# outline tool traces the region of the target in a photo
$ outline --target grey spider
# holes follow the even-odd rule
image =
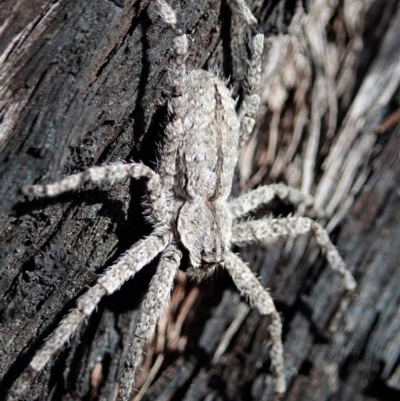
[[[175,34],[173,41],[174,60],[170,73],[171,97],[169,103],[170,118],[165,130],[165,141],[157,172],[140,163],[123,163],[91,168],[87,171],[70,176],[57,183],[24,187],[23,193],[38,196],[53,196],[77,188],[85,182],[99,182],[103,180],[121,180],[126,178],[145,179],[147,184],[147,214],[154,228],[150,236],[139,241],[117,260],[77,302],[77,306],[62,321],[31,361],[28,368],[9,391],[8,400],[15,400],[22,394],[35,374],[41,371],[68,340],[82,322],[92,314],[102,297],[112,294],[143,267],[160,254],[159,264],[142,304],[133,342],[130,347],[122,376],[119,382],[117,400],[129,400],[145,343],[150,338],[170,296],[174,278],[184,253],[188,256],[187,275],[199,279],[209,276],[219,265],[227,269],[237,287],[262,314],[270,316],[269,334],[271,342],[270,357],[275,380],[275,391],[282,394],[286,388],[281,334],[282,328],[280,317],[268,292],[264,289],[246,264],[230,250],[232,246],[279,236],[296,235],[312,231],[331,267],[341,275],[346,288],[350,291],[355,288],[355,281],[322,226],[309,218],[299,216],[243,222],[239,219],[277,196],[296,204],[312,205],[312,198],[282,184],[260,187],[236,199],[228,200],[235,168],[240,150],[252,131],[259,106],[259,88],[264,41],[264,35],[257,32],[257,21],[243,0],[235,0],[233,6],[240,17],[253,31],[243,99],[238,111],[230,92],[222,80],[209,72],[201,70],[185,71],[188,52],[188,37],[178,28],[176,13],[165,0],[154,0],[158,7],[159,15]]]

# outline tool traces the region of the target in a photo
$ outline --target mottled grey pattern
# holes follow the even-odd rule
[[[178,269],[181,257],[181,253],[175,245],[170,245],[162,254],[157,270],[150,283],[148,291],[142,303],[142,308],[134,334],[135,338],[130,347],[125,363],[125,368],[120,383],[119,393],[122,399],[129,399],[130,394],[135,380],[135,375],[140,365],[144,345],[151,337],[154,333],[155,327],[165,309],[169,301],[171,289],[173,285],[174,278]]]
[[[340,274],[344,285],[347,290],[352,291],[356,288],[356,283],[352,275],[346,268],[342,258],[339,253],[330,240],[329,236],[325,229],[318,223],[308,217],[294,216],[293,217],[264,219],[240,223],[234,226],[232,230],[231,245],[242,245],[249,242],[264,240],[270,238],[286,236],[294,236],[307,233],[311,231],[320,247],[325,254],[328,261],[332,269]]]
[[[272,184],[267,186],[262,186],[236,199],[230,200],[230,208],[233,218],[239,218],[256,209],[262,205],[267,203],[277,197],[283,200],[286,199],[294,205],[313,206],[313,199],[310,195],[306,195],[296,189],[288,187],[283,184]]]
[[[250,269],[238,256],[231,252],[229,252],[226,258],[226,267],[234,282],[237,287],[241,292],[241,294],[248,298],[250,304],[257,307],[259,311],[262,315],[268,315],[272,318],[268,329],[269,331],[271,344],[270,351],[271,364],[274,370],[275,384],[275,389],[277,393],[283,393],[286,389],[283,354],[283,348],[281,336],[282,334],[282,325],[280,317],[276,309],[272,299],[268,292],[264,289]]]
[[[270,355],[278,394],[286,390],[281,334],[282,328],[280,317],[270,296],[243,261],[230,251],[231,246],[278,236],[297,235],[311,230],[332,267],[341,274],[345,287],[350,291],[355,288],[355,282],[324,229],[310,218],[294,217],[237,223],[236,220],[277,196],[304,206],[312,206],[312,198],[282,184],[261,187],[232,201],[228,201],[235,167],[240,149],[247,140],[253,128],[260,101],[259,92],[264,34],[254,33],[250,43],[250,52],[243,100],[237,113],[230,92],[222,80],[211,73],[202,70],[186,71],[186,61],[188,54],[188,37],[178,28],[176,14],[165,0],[154,0],[158,7],[159,15],[175,34],[173,41],[174,60],[169,75],[171,94],[169,105],[170,119],[165,130],[165,144],[161,153],[157,173],[140,163],[123,163],[91,168],[85,172],[73,175],[55,184],[31,186],[23,188],[25,195],[54,196],[63,192],[76,189],[85,182],[115,181],[127,178],[144,179],[147,184],[146,212],[154,227],[153,233],[147,238],[140,241],[119,258],[78,301],[75,309],[68,314],[34,357],[28,368],[11,389],[7,400],[17,400],[28,386],[35,374],[42,370],[74,333],[78,327],[94,310],[103,296],[111,294],[161,252],[159,264],[141,308],[141,312],[135,332],[135,339],[129,350],[123,374],[119,383],[117,400],[129,401],[136,374],[141,362],[143,346],[153,333],[156,325],[169,299],[174,277],[184,252],[188,257],[187,275],[201,280],[221,265],[227,269],[239,289],[262,314],[269,315],[271,319],[269,330],[271,344]],[[238,15],[256,32],[257,21],[243,0],[235,0],[233,6]]]

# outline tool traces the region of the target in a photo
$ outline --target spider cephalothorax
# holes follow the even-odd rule
[[[34,357],[27,370],[18,380],[9,393],[8,400],[16,400],[29,384],[34,374],[42,369],[95,309],[102,297],[111,294],[159,254],[161,254],[157,269],[143,302],[133,341],[128,353],[123,374],[118,385],[118,400],[129,400],[145,342],[153,333],[157,322],[169,299],[174,277],[182,261],[186,262],[187,273],[199,279],[208,275],[218,266],[223,266],[228,271],[237,287],[261,313],[271,317],[269,331],[271,347],[270,354],[277,392],[282,393],[286,389],[280,317],[269,294],[260,284],[248,266],[231,251],[231,247],[248,242],[281,236],[296,235],[312,231],[318,243],[325,253],[331,267],[341,275],[346,288],[350,291],[355,288],[355,282],[325,230],[313,220],[299,216],[241,222],[241,218],[277,196],[295,203],[309,203],[310,197],[282,184],[262,186],[236,199],[228,200],[239,151],[248,138],[253,128],[260,99],[258,95],[264,40],[263,33],[254,33],[249,45],[250,51],[243,98],[237,113],[230,92],[223,81],[211,73],[199,70],[186,72],[186,60],[188,52],[188,38],[177,26],[177,19],[174,11],[165,0],[154,0],[158,7],[160,16],[176,35],[173,42],[174,64],[170,70],[171,98],[169,104],[170,119],[165,129],[165,140],[157,172],[140,163],[122,163],[99,167],[93,167],[85,172],[73,175],[55,184],[24,187],[24,193],[39,196],[53,196],[68,190],[77,189],[83,182],[133,178],[146,180],[148,193],[147,214],[154,227],[151,235],[135,244],[101,275],[94,286],[78,299],[76,308],[68,314]],[[236,13],[256,32],[256,20],[243,0],[235,0]]]
[[[207,202],[202,199],[195,199],[184,204],[180,210],[178,221],[178,230],[180,242],[188,252],[189,259],[188,274],[201,277],[210,273],[219,265],[223,265],[226,254],[230,247],[230,242],[232,221],[229,211],[224,204]]]

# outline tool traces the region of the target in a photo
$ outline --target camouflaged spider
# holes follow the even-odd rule
[[[175,34],[173,41],[174,60],[170,73],[171,98],[169,102],[170,118],[165,130],[165,146],[163,147],[157,172],[140,163],[123,163],[91,168],[87,171],[70,176],[55,184],[30,186],[23,189],[24,193],[39,196],[54,196],[66,191],[77,189],[82,183],[131,178],[147,180],[147,214],[154,228],[151,235],[135,244],[101,275],[94,286],[78,299],[76,308],[68,314],[34,357],[27,370],[18,380],[9,394],[9,400],[16,399],[28,385],[35,373],[40,372],[68,340],[82,322],[92,314],[102,297],[113,293],[160,253],[158,266],[141,307],[141,312],[135,331],[135,337],[128,354],[118,390],[118,400],[129,400],[145,342],[150,338],[170,296],[174,278],[184,253],[188,256],[187,274],[198,279],[208,276],[219,266],[226,268],[237,287],[262,314],[270,316],[269,334],[271,342],[270,357],[275,379],[275,390],[282,394],[286,388],[281,334],[282,328],[280,317],[269,294],[260,284],[248,266],[230,250],[232,246],[279,236],[296,235],[312,231],[318,244],[325,253],[331,268],[341,274],[346,290],[355,289],[355,281],[323,228],[310,218],[297,216],[241,222],[236,221],[276,196],[296,204],[312,204],[312,198],[282,184],[260,187],[236,199],[228,200],[235,168],[240,150],[252,131],[260,102],[259,89],[264,41],[264,34],[257,32],[257,21],[243,0],[235,0],[233,6],[238,14],[253,30],[243,99],[238,111],[230,92],[224,82],[210,72],[199,70],[185,71],[188,52],[188,38],[177,26],[176,13],[165,0],[154,0],[158,7],[159,15]]]

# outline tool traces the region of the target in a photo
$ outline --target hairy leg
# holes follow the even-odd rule
[[[159,14],[164,22],[168,25],[175,35],[172,46],[174,56],[171,67],[169,71],[169,83],[171,87],[171,97],[169,105],[170,120],[166,127],[164,144],[159,165],[159,173],[162,179],[167,192],[167,196],[173,196],[173,191],[174,179],[176,168],[176,156],[178,148],[184,138],[185,133],[183,127],[182,121],[185,104],[183,98],[186,88],[186,62],[188,55],[188,37],[178,27],[176,14],[172,7],[164,0],[155,0],[159,10]]]
[[[258,111],[260,100],[259,91],[261,76],[262,58],[264,46],[264,34],[258,31],[258,22],[247,5],[244,0],[231,0],[232,9],[252,28],[253,32],[257,32],[252,38],[249,46],[250,50],[250,56],[245,78],[244,93],[243,101],[239,109],[240,127],[240,134],[239,149],[241,149],[247,141],[252,132],[255,122],[256,115]]]
[[[147,180],[147,185],[150,209],[154,221],[163,221],[165,217],[165,197],[159,175],[155,173],[152,169],[140,163],[117,163],[109,165],[96,167],[92,167],[83,172],[71,175],[58,182],[51,184],[26,186],[22,188],[22,192],[27,195],[32,195],[41,197],[52,196],[56,196],[70,190],[75,190],[85,183],[90,182],[113,181],[122,180],[128,177],[138,179],[143,178]]]
[[[322,250],[324,252],[332,270],[339,273],[345,287],[348,291],[353,291],[356,287],[356,283],[351,273],[346,267],[344,262],[339,253],[331,241],[327,232],[320,224],[307,217],[294,216],[286,218],[277,218],[257,220],[240,223],[236,225],[232,228],[232,233],[231,244],[238,245],[254,241],[259,241],[264,239],[291,235],[297,236],[311,231]]]
[[[101,275],[94,286],[78,299],[76,308],[69,313],[46,341],[42,347],[36,354],[30,363],[27,370],[23,373],[15,383],[8,396],[6,401],[13,401],[18,400],[20,396],[28,386],[34,376],[42,370],[54,355],[58,352],[74,333],[80,324],[91,315],[103,296],[112,294],[126,281],[134,276],[143,266],[147,264],[166,248],[172,240],[172,235],[168,233],[162,228],[157,228],[149,237],[137,243],[130,249],[113,265]]]
[[[300,191],[282,184],[272,184],[270,185],[262,186],[251,191],[250,192],[230,201],[229,206],[233,218],[237,218],[241,217],[263,205],[266,204],[276,197],[282,199],[287,199],[291,204],[296,205],[302,204],[307,207],[314,205],[312,196],[304,194]],[[322,214],[319,210],[317,213]]]
[[[280,317],[276,309],[272,299],[266,289],[264,289],[250,269],[238,256],[230,251],[225,261],[225,266],[239,290],[248,298],[251,305],[257,307],[262,315],[269,315],[271,319],[270,324],[268,328],[271,342],[270,354],[271,364],[273,369],[275,381],[275,391],[278,393],[284,393],[286,389],[283,354],[283,348],[281,336],[282,334],[282,326]]]
[[[156,324],[164,311],[169,301],[174,278],[178,269],[181,257],[181,253],[174,245],[170,245],[164,252],[161,257],[157,270],[150,283],[148,291],[142,303],[141,311],[135,331],[134,336],[134,340],[130,347],[125,363],[123,375],[120,380],[117,401],[126,401],[130,400],[137,370],[140,365],[142,358],[143,348],[146,342],[150,339],[154,332]]]

